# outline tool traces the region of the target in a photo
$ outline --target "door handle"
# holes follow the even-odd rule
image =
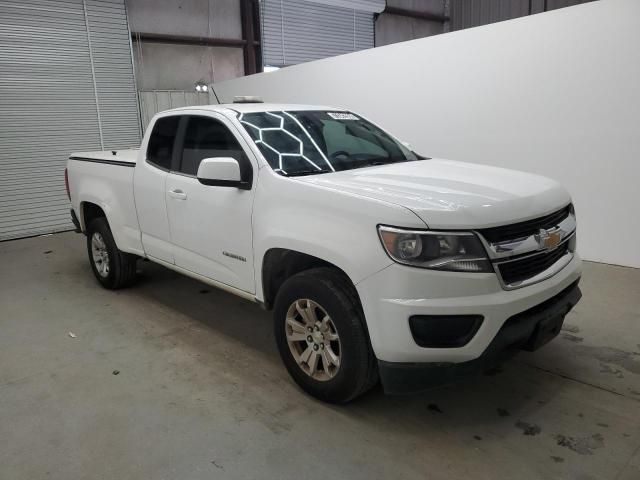
[[[169,196],[170,196],[175,199],[180,200],[186,200],[187,198],[187,194],[183,191],[180,189],[173,189],[168,191]]]

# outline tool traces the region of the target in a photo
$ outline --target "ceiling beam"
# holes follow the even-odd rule
[[[137,32],[132,32],[131,35],[133,41],[176,44],[195,45],[244,48],[248,44],[247,40],[241,39],[216,38],[210,37],[202,37],[178,35]],[[254,38],[251,43],[254,47],[259,46],[260,42]]]
[[[448,16],[429,12],[424,12],[394,7],[387,6],[382,13],[386,13],[394,15],[402,16],[410,18],[420,19],[439,22],[443,23],[449,21],[450,19]]]

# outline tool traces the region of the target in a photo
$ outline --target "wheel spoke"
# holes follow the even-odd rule
[[[296,303],[296,309],[303,319],[308,326],[313,326],[317,320],[313,307],[309,300],[304,300],[306,303],[306,307],[302,307],[300,299]]]
[[[337,356],[333,350],[330,345],[326,345],[323,351],[323,356],[327,361],[329,364],[339,368],[340,365],[340,358]]]
[[[311,355],[307,363],[308,363],[309,367],[309,372],[312,376],[316,373],[319,359],[320,359],[320,355],[317,351],[311,350]]]
[[[291,328],[292,332],[306,334],[306,327],[296,320],[292,318],[287,318],[286,322],[289,327]]]
[[[327,376],[331,377],[331,370],[330,368],[331,364],[327,354],[326,349],[321,351],[321,355],[323,360],[323,370],[326,374]]]
[[[302,306],[300,300],[297,300],[295,304],[297,312],[299,313],[306,325],[312,325],[313,323],[309,317],[308,313],[305,307]]]
[[[337,357],[331,352],[326,348],[322,351],[323,365],[323,369],[325,373],[329,378],[333,378],[337,372],[339,367],[339,358]]]
[[[325,339],[331,342],[332,341],[338,341],[339,338],[337,334],[330,331],[329,331],[325,333]]]
[[[321,330],[324,334],[326,339],[329,341],[338,341],[338,335],[333,330],[331,326],[331,321],[330,316],[326,315],[322,320],[321,325],[322,325]]]
[[[102,237],[99,233],[95,233],[93,238],[94,244],[95,242],[96,249],[100,251],[104,249],[105,245]]]
[[[295,342],[300,341],[306,341],[308,335],[305,326],[296,320],[292,318],[287,318],[286,323],[291,328],[291,332],[287,331],[287,338],[291,341]]]
[[[308,363],[310,357],[313,352],[314,354],[314,352],[311,346],[308,346],[300,355],[298,359],[298,364]]]
[[[287,339],[288,337],[289,341],[295,342],[299,342],[306,341],[307,339],[307,333],[293,332],[287,334]]]

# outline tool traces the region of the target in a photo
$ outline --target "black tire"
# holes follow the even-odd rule
[[[308,270],[297,274],[286,280],[279,290],[274,304],[274,327],[276,340],[281,357],[289,373],[294,380],[304,391],[325,402],[341,404],[346,403],[363,394],[377,383],[378,379],[376,359],[373,354],[364,321],[364,316],[354,286],[340,271],[325,267]],[[302,299],[308,299],[318,304],[330,317],[339,337],[340,365],[333,377],[329,379],[318,380],[309,375],[298,363],[291,350],[287,338],[286,321],[287,313],[294,302]]]
[[[117,247],[106,218],[98,218],[91,221],[87,229],[87,249],[90,263],[94,274],[102,286],[108,289],[119,289],[130,285],[135,280],[136,274],[136,264],[137,256],[120,251]],[[101,262],[94,260],[92,245],[95,236],[103,241],[108,259],[108,272],[101,271],[102,266]]]

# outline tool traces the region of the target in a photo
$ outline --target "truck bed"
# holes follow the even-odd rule
[[[82,230],[86,230],[84,215],[85,209],[84,203],[90,203],[102,209],[108,220],[117,245],[122,250],[143,255],[134,197],[133,181],[138,152],[137,148],[127,150],[107,151],[76,152],[70,155],[67,165],[68,180],[72,206],[80,221]]]

